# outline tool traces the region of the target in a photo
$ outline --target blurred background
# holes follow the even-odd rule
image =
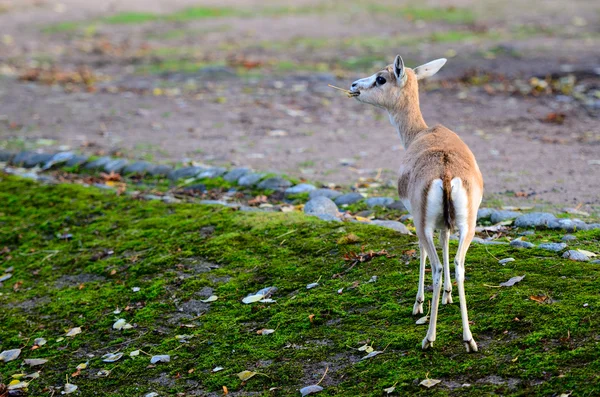
[[[486,180],[486,200],[534,202],[598,208],[600,171],[600,2],[587,0],[557,1],[486,1],[466,0],[444,1],[265,1],[131,0],[109,1],[75,0],[0,0],[0,149],[76,150],[97,155],[107,154],[161,162],[195,161],[207,164],[251,166],[259,170],[280,172],[314,181],[339,184],[376,183],[393,184],[403,150],[383,111],[362,105],[327,87],[327,83],[344,87],[391,62],[400,53],[409,67],[443,56],[450,59],[444,68],[421,88],[422,111],[428,124],[442,123],[457,132],[473,149]]]

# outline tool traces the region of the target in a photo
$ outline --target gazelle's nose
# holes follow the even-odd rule
[[[353,89],[357,88],[358,85],[357,82],[353,82],[351,86],[352,90]]]

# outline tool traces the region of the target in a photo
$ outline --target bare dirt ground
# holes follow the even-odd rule
[[[390,61],[400,52],[410,67],[444,55],[449,61],[436,78],[422,86],[421,108],[428,124],[442,123],[456,131],[471,147],[485,176],[487,197],[509,202],[538,202],[598,209],[600,169],[600,6],[589,1],[555,2],[481,2],[466,0],[411,6],[409,2],[322,2],[305,0],[293,3],[233,0],[228,2],[180,0],[127,0],[108,2],[77,0],[0,0],[0,148],[71,148],[94,154],[115,153],[134,159],[169,161],[191,160],[218,165],[249,165],[261,170],[274,170],[320,182],[351,183],[378,175],[385,181],[393,181],[403,150],[384,113],[351,100],[328,88],[328,83],[344,87]]]

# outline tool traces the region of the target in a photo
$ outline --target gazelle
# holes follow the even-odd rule
[[[437,59],[413,69],[405,67],[402,59],[398,54],[393,64],[370,76],[353,82],[349,93],[358,100],[387,110],[391,123],[398,131],[405,153],[401,161],[398,189],[400,198],[413,217],[419,241],[420,255],[420,267],[418,291],[412,315],[423,314],[425,265],[427,257],[430,257],[433,279],[433,298],[428,332],[422,343],[423,350],[432,347],[436,337],[436,326],[443,273],[444,283],[443,304],[452,303],[452,286],[449,261],[449,236],[452,229],[456,227],[460,235],[458,250],[454,260],[463,331],[463,339],[467,352],[477,351],[477,345],[470,332],[464,286],[465,271],[464,266],[466,253],[474,236],[477,212],[482,199],[483,179],[473,154],[457,134],[440,125],[428,127],[422,116],[419,105],[418,80],[434,75],[446,63],[446,59]],[[440,240],[443,251],[443,271],[434,243],[434,230],[440,230]]]

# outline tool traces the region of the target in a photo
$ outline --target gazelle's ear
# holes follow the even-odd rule
[[[444,65],[448,59],[440,58],[427,63],[417,67],[414,70],[418,80],[428,77],[432,76],[438,72]]]
[[[404,78],[405,70],[403,61],[400,55],[397,55],[394,62],[393,66],[394,72],[396,78],[400,83]]]

